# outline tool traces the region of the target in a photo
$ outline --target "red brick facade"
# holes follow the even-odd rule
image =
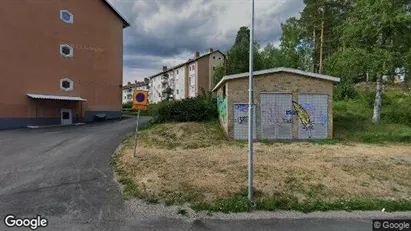
[[[120,112],[122,103],[123,30],[124,23],[103,0],[86,0],[44,1],[20,0],[18,1],[1,1],[0,6],[0,26],[1,30],[0,41],[0,74],[2,82],[0,86],[0,130],[2,126],[2,120],[20,119],[24,124],[31,119],[59,118],[61,107],[73,109],[73,116],[87,117],[86,113],[99,111],[112,112]],[[27,97],[27,93],[82,97],[88,102],[44,102],[45,100],[35,100]],[[74,48],[73,57],[69,58],[63,57],[60,53],[60,44],[69,44]],[[60,81],[63,77],[73,80],[73,90],[65,91],[60,88]],[[65,23],[60,18],[60,10],[68,10],[73,16],[73,23]]]

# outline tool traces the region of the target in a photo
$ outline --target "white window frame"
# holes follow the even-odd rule
[[[60,54],[65,57],[68,58],[70,58],[74,56],[74,50],[70,45],[66,44],[61,44],[60,47]],[[66,47],[70,49],[70,54],[68,55],[64,54],[63,51],[63,47]]]
[[[64,79],[60,79],[60,89],[64,91],[72,91],[74,87],[74,83],[71,79],[67,78],[62,78]],[[64,88],[63,86],[63,82],[65,82],[66,81],[70,83],[70,87],[68,88]]]
[[[73,24],[74,22],[74,17],[72,13],[70,11],[66,10],[60,10],[60,19],[64,22],[69,24]],[[70,15],[70,20],[65,20],[63,16],[64,13],[66,13]]]

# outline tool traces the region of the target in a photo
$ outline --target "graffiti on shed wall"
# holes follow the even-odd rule
[[[234,123],[236,123],[246,125],[248,124],[248,118],[250,117],[246,116],[240,116],[236,118],[234,118]],[[236,104],[235,106],[235,110],[239,112],[244,112],[248,112],[248,109],[249,105],[245,104]],[[240,113],[242,114],[244,113]]]
[[[227,121],[227,98],[224,98],[223,95],[218,95],[217,100],[217,104],[219,115],[224,123],[228,122]]]
[[[306,107],[301,106],[301,105],[294,101],[292,101],[292,104],[295,111],[300,121],[303,126],[304,130],[306,130],[308,134],[308,137],[311,138],[312,134],[312,130],[314,129],[313,122],[310,117],[309,113],[305,110],[308,109],[309,111],[310,106],[308,105],[303,105]]]

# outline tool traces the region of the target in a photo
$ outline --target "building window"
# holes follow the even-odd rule
[[[223,93],[223,99],[227,98],[226,97],[226,85],[224,85],[222,89]]]
[[[124,99],[127,99],[126,95],[125,97],[124,95]]]
[[[176,92],[177,96],[179,94],[179,90],[177,88]]]
[[[65,57],[73,57],[74,52],[72,47],[66,44],[62,44],[61,46],[60,44],[60,54]]]
[[[213,56],[213,59],[215,59],[215,56]]]
[[[60,18],[63,22],[72,24],[73,22],[73,15],[67,10],[61,10],[60,13]]]
[[[221,60],[221,57],[220,57],[217,59]]]
[[[60,82],[60,88],[65,91],[69,91],[73,90],[73,81],[67,78],[63,78],[65,79],[61,79]]]

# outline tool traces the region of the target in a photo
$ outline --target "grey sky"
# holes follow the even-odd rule
[[[234,41],[237,30],[242,26],[250,26],[250,0],[109,0],[122,15],[131,23],[131,27],[124,30],[124,84],[128,81],[140,80],[161,70],[162,66],[172,66],[180,63],[192,57],[196,51],[205,52],[210,47],[224,51],[230,48]],[[255,0],[255,39],[262,45],[269,43],[278,44],[281,34],[280,23],[284,21],[291,16],[297,15],[304,7],[302,0]]]

